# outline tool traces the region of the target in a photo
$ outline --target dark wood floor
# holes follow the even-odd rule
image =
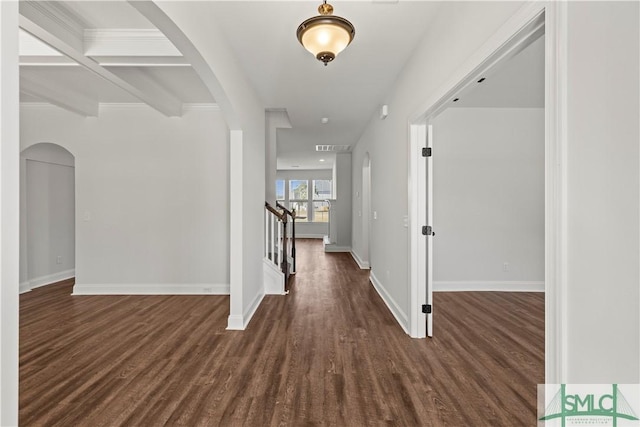
[[[246,331],[226,331],[229,298],[217,296],[70,296],[72,281],[42,288],[20,296],[20,425],[25,426],[159,426],[163,425],[212,426],[328,425],[335,426],[535,426],[536,384],[544,382],[544,294],[520,293],[437,293],[434,300],[435,338],[423,340],[412,340],[402,331],[367,279],[368,272],[359,270],[348,254],[324,254],[318,241],[304,241],[299,244],[298,274],[288,296],[267,296]]]

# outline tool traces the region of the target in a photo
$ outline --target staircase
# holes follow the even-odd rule
[[[276,294],[283,295],[288,293],[288,285],[291,275],[295,274],[295,261],[296,257],[295,252],[295,211],[291,211],[277,202],[275,208],[265,201],[265,249],[264,253],[263,266],[265,289],[265,294]]]

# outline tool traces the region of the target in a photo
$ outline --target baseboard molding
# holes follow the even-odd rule
[[[226,329],[229,330],[244,330],[245,328],[243,318],[243,316],[237,315],[229,315],[228,318],[228,325]]]
[[[327,252],[351,252],[351,247],[341,246],[336,246],[329,244],[331,245],[325,245],[324,247],[324,251]]]
[[[24,294],[22,293],[30,292],[32,289],[28,280],[19,284],[19,294]]]
[[[433,292],[452,292],[475,291],[490,291],[513,292],[545,292],[545,285],[544,281],[433,281]]]
[[[370,274],[370,280],[374,287],[377,292],[383,300],[399,324],[405,332],[405,333],[409,334],[409,323],[407,314],[405,313],[387,291],[385,288],[377,278],[372,271]]]
[[[228,319],[228,323],[227,330],[245,330],[258,308],[260,304],[264,298],[265,294],[261,292],[256,295],[251,303],[248,307],[244,312],[242,316],[236,315],[229,315]]]
[[[300,238],[317,239],[322,239],[324,236],[324,234],[304,234],[296,233],[296,238]]]
[[[365,262],[361,260],[361,259],[358,255],[354,250],[351,250],[350,252],[352,256],[352,257],[359,267],[361,269],[370,269],[370,267],[369,262]]]
[[[230,284],[78,284],[77,282],[73,289],[72,295],[230,295]]]
[[[61,281],[70,279],[75,277],[75,269],[71,269],[43,276],[36,278],[20,283],[19,288],[19,292],[22,293],[28,292],[33,289],[53,284]]]

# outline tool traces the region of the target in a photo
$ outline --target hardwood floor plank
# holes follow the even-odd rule
[[[226,331],[229,296],[70,296],[73,280],[34,290],[20,296],[20,424],[26,426],[369,426],[535,426],[536,384],[544,382],[544,294],[488,292],[435,293],[434,297],[435,337],[417,341],[406,336],[368,280],[368,271],[359,269],[349,254],[325,254],[319,241],[299,240],[297,270],[287,296],[266,296],[246,331]]]

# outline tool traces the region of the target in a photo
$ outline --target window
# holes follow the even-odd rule
[[[308,180],[289,180],[289,208],[296,211],[296,221],[304,222],[308,222],[310,221],[308,209],[308,198],[309,194],[308,187]]]
[[[315,201],[313,203],[313,222],[329,222],[329,206],[328,202],[320,201],[321,202]]]
[[[275,192],[276,200],[279,201],[284,201],[285,199],[285,181],[283,180],[276,180],[276,188]]]
[[[275,179],[275,192],[276,200],[286,206],[291,210],[295,210],[297,215],[296,222],[306,222],[329,223],[329,203],[324,200],[334,199],[332,179]]]
[[[332,198],[332,180],[313,180],[313,200],[324,200]]]
[[[289,199],[293,201],[294,200],[308,200],[308,180],[290,180],[289,183]]]
[[[295,210],[296,214],[296,222],[309,222],[308,207],[308,202],[304,201],[305,202],[299,201],[291,201],[289,205],[289,210]]]

